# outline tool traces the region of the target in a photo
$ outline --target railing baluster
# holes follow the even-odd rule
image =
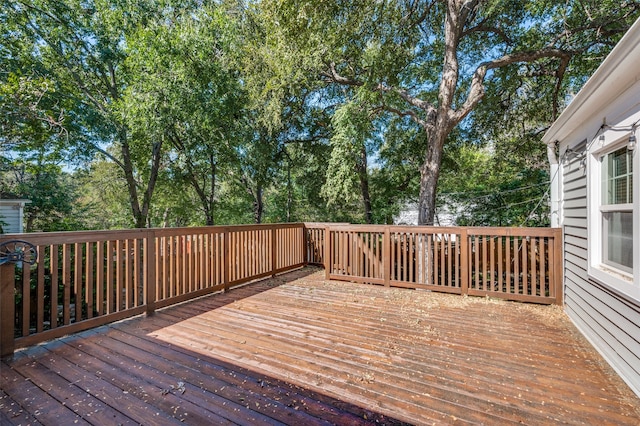
[[[124,281],[123,285],[124,289],[124,294],[123,309],[130,309],[132,305],[133,293],[132,289],[133,285],[132,258],[132,249],[133,251],[132,243],[130,239],[126,239],[124,242],[124,248],[123,252],[124,260]]]
[[[36,314],[36,333],[41,333],[44,329],[44,314],[45,306],[44,302],[45,292],[45,268],[46,250],[45,246],[38,245],[37,248],[38,259],[40,259],[37,266],[36,296],[37,309]]]
[[[507,293],[514,293],[514,289],[512,269],[511,254],[510,244],[511,242],[511,236],[505,236],[505,265],[506,283]]]
[[[77,242],[74,246],[74,289],[75,311],[75,317],[74,322],[78,322],[82,320],[83,300],[84,302],[83,293],[83,289],[84,285],[83,280],[83,244]]]
[[[30,331],[31,298],[30,273],[30,265],[28,263],[22,262],[21,268],[22,270],[22,301],[21,336],[28,336]]]
[[[537,270],[538,270],[536,262],[536,258],[535,253],[537,245],[537,238],[531,236],[530,241],[529,249],[530,259],[529,267],[530,273],[530,295],[536,295],[537,291]]]
[[[92,318],[94,309],[94,266],[93,243],[88,241],[85,245],[85,279],[86,283],[85,288],[85,300],[87,307],[87,318]]]
[[[131,265],[131,285],[130,308],[139,306],[138,302],[141,298],[139,294],[141,290],[140,271],[140,260],[141,260],[140,256],[141,254],[139,249],[138,238],[136,238],[131,240],[130,250],[129,253]]]
[[[521,251],[522,263],[521,267],[522,275],[522,294],[529,294],[528,264],[527,260],[528,248],[528,241],[526,237],[522,237],[521,242]]]
[[[63,284],[64,288],[63,293],[63,325],[67,325],[70,324],[70,311],[71,289],[71,267],[70,244],[63,244]]]
[[[51,294],[50,301],[51,305],[50,312],[50,328],[56,328],[58,325],[58,287],[59,289],[58,276],[59,272],[58,269],[59,265],[58,258],[58,249],[59,245],[50,245],[50,262],[51,280],[50,284],[51,286],[50,290]]]
[[[13,354],[15,347],[15,337],[14,335],[16,306],[15,301],[15,288],[16,284],[15,277],[15,266],[12,262],[0,265],[0,353],[0,357],[4,357]]]

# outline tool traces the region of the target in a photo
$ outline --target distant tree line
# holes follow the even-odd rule
[[[541,135],[638,16],[640,2],[427,0],[323,2],[311,0],[212,1],[194,0],[117,0],[112,2],[59,0],[0,0],[0,198],[31,198],[26,208],[26,231],[178,226],[297,221],[345,221],[357,223],[389,223],[406,204],[418,205],[420,224],[437,223],[439,211],[453,212],[457,224],[513,226],[548,225],[548,169]]]

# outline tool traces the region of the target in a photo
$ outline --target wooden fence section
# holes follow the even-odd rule
[[[0,266],[0,355],[11,354],[14,349],[101,325],[177,303],[299,267],[308,263],[325,265],[326,278],[473,295],[486,295],[536,303],[561,303],[561,233],[559,229],[524,228],[407,227],[310,223],[290,224],[55,233],[34,233],[21,236],[37,247],[38,263],[32,268],[9,264]],[[0,242],[11,240],[13,236],[0,236]]]
[[[548,228],[484,228],[375,226],[363,225],[347,226],[326,226],[322,239],[325,243],[325,262],[327,279],[343,280],[423,289],[453,293],[483,296],[487,295],[506,299],[537,303],[560,304],[562,296],[561,261],[561,230]]]
[[[243,283],[299,267],[305,264],[305,229],[303,224],[280,224],[274,225],[129,230],[113,231],[37,233],[20,236],[37,247],[38,263],[32,267],[8,264],[0,266],[0,352],[3,356],[12,353],[14,349],[105,324],[213,292],[232,288]],[[11,240],[13,236],[0,236],[0,242]]]
[[[562,257],[561,230],[557,228],[469,228],[467,232],[469,249],[469,295],[497,295],[513,300],[541,303],[562,303]]]

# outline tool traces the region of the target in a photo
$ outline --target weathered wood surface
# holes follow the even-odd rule
[[[11,361],[1,363],[0,424],[148,424],[296,424],[479,424],[586,424],[637,425],[640,421],[640,402],[578,333],[558,306],[540,306],[403,289],[323,281],[324,273],[308,268],[155,312],[153,316],[127,320],[18,352]]]

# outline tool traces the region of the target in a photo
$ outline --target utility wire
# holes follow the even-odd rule
[[[585,146],[584,155],[587,155],[594,142],[598,139],[598,135],[605,129],[616,131],[634,131],[640,122],[640,119],[628,126],[609,126],[605,124],[601,125],[596,132],[586,147]],[[544,200],[549,194],[551,189],[549,184],[549,186],[536,205],[525,219],[519,226],[523,226],[530,218],[540,206]],[[571,154],[570,148],[568,148],[562,155],[558,162],[562,162]],[[552,178],[549,182],[553,182],[555,179],[561,167],[558,167],[555,172],[554,176]]]

